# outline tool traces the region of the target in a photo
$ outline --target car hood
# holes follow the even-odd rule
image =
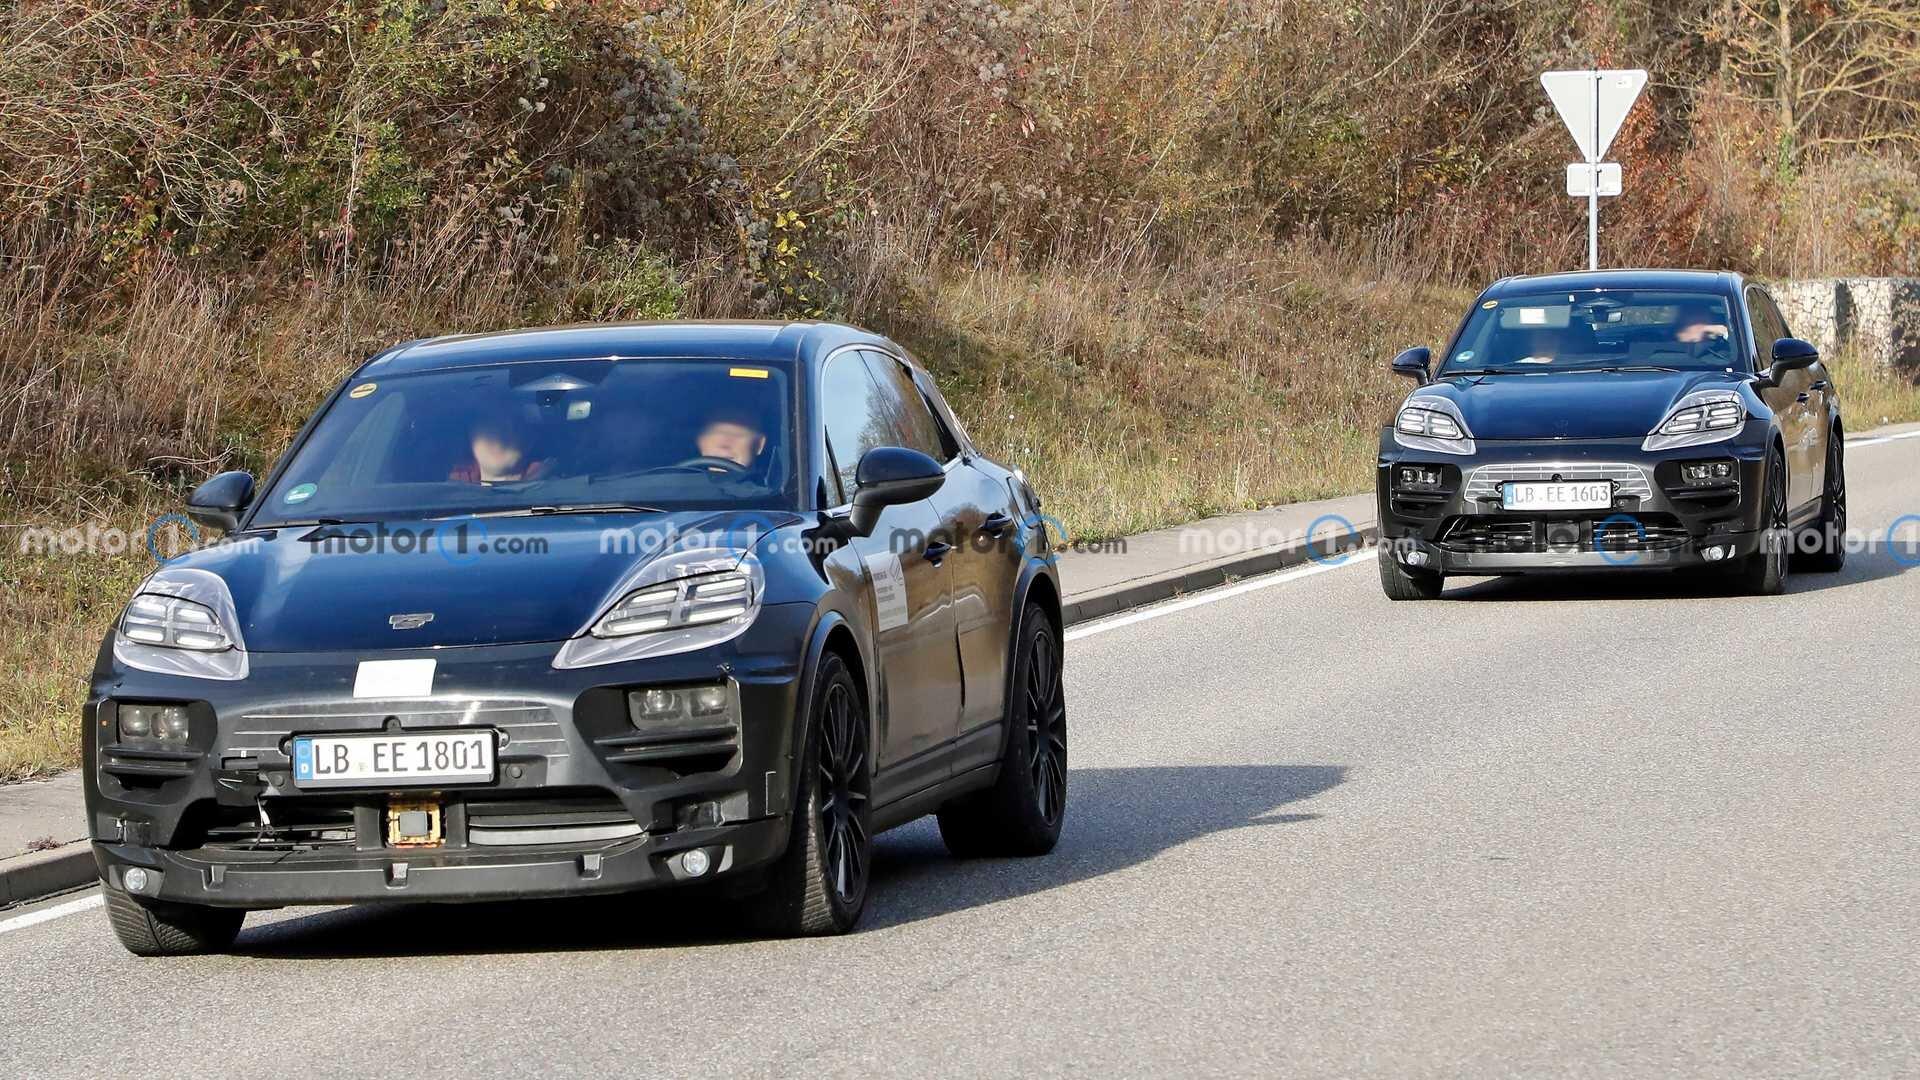
[[[279,528],[248,533],[174,559],[165,567],[207,570],[222,578],[231,593],[244,645],[251,652],[363,651],[559,641],[571,637],[596,616],[629,573],[668,552],[688,548],[743,548],[772,529],[798,520],[791,513],[602,514],[396,522],[381,525]],[[409,615],[420,625],[398,630],[389,619]],[[423,546],[415,539],[431,528]]]
[[[1683,396],[1698,389],[1734,389],[1746,379],[1723,371],[1658,372],[1640,371],[1602,372],[1598,371],[1491,375],[1446,378],[1415,391],[1416,395],[1444,397],[1455,402],[1474,438],[1496,440],[1554,439],[1600,439],[1640,437],[1655,429]]]

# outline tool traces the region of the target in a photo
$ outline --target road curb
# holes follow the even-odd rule
[[[1066,600],[1062,606],[1063,623],[1070,626],[1228,583],[1243,578],[1291,568],[1308,562],[1311,557],[1323,557],[1337,552],[1358,550],[1377,540],[1377,525],[1355,528],[1341,537],[1314,542],[1311,547],[1305,537],[1277,546],[1226,557],[1155,576],[1130,581]]]
[[[97,877],[97,867],[90,844],[83,841],[48,850],[0,859],[0,909],[36,901],[91,884]]]

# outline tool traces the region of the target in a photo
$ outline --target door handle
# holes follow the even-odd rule
[[[1796,401],[1798,403],[1807,403],[1810,399],[1810,394],[1806,392],[1802,392],[1797,396]]]
[[[938,566],[952,550],[952,545],[936,540],[930,540],[923,549],[923,557],[929,562]]]
[[[1823,391],[1827,390],[1829,385],[1828,380],[1822,379],[1812,383],[1810,389],[1814,391]]]
[[[986,518],[979,530],[982,534],[995,538],[1003,536],[1013,523],[1012,517],[1002,512],[995,512]]]

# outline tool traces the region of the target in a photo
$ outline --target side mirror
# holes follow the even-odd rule
[[[229,532],[237,528],[240,517],[252,502],[255,494],[255,481],[250,473],[243,471],[229,471],[218,474],[199,485],[188,498],[187,507],[188,516],[199,524]]]
[[[942,485],[946,477],[942,466],[928,455],[912,449],[897,447],[875,447],[861,456],[856,469],[856,485],[849,522],[855,535],[867,536],[872,534],[882,510],[888,506],[918,501],[931,497]]]
[[[1772,351],[1773,364],[1763,377],[1764,382],[1770,385],[1779,385],[1787,372],[1806,368],[1818,361],[1819,355],[1817,347],[1802,339],[1787,337],[1775,340]]]
[[[1391,361],[1391,370],[1394,374],[1415,379],[1419,384],[1424,385],[1432,381],[1430,372],[1431,350],[1426,347],[1415,347],[1404,350]]]

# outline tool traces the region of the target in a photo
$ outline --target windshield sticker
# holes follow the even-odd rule
[[[770,372],[764,369],[742,368],[735,367],[730,369],[729,374],[732,378],[740,378],[766,379],[770,377]]]
[[[1554,358],[1550,356],[1526,356],[1515,361],[1520,364],[1531,364],[1538,365],[1551,364]]]
[[[1519,325],[1547,325],[1547,313],[1545,308],[1523,308],[1517,310],[1517,317]]]
[[[355,399],[360,399],[369,396],[375,392],[377,388],[377,383],[368,382],[354,387],[349,393],[349,397]]]
[[[566,416],[569,421],[585,420],[590,414],[592,405],[591,401],[582,400],[569,403]]]
[[[1466,361],[1471,360],[1474,355],[1474,350],[1466,350],[1457,354],[1456,361]]]
[[[303,502],[313,496],[317,490],[317,485],[312,483],[303,483],[289,490],[283,498],[283,502],[291,504]]]
[[[1498,300],[1489,300],[1483,303],[1482,308],[1489,310],[1493,309],[1498,306]]]

